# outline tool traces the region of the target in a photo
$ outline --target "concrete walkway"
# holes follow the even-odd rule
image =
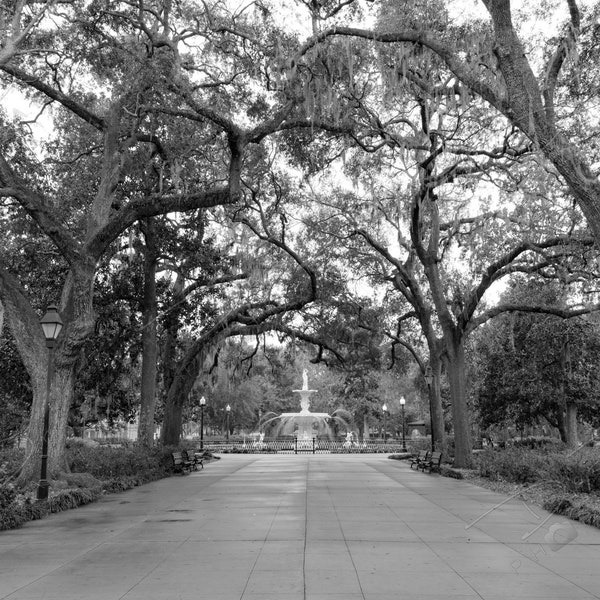
[[[54,515],[18,530],[0,533],[0,599],[23,600],[393,600],[551,599],[572,600],[600,598],[600,531],[544,512],[515,499],[501,504],[507,498],[463,482],[410,470],[406,464],[378,455],[223,455],[221,460],[208,463],[203,471],[162,480],[77,509]]]

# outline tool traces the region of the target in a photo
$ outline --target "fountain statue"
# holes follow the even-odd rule
[[[310,390],[308,387],[308,376],[307,371],[305,368],[303,371],[303,385],[302,389],[298,390],[293,390],[293,392],[300,394],[300,404],[301,410],[299,414],[307,415],[311,414],[309,410],[310,400],[310,395],[316,392],[318,390]],[[327,414],[325,413],[318,413],[321,414]],[[291,412],[286,414],[292,414]]]
[[[291,391],[300,394],[300,411],[271,416],[262,422],[262,426],[277,421],[279,422],[275,435],[294,433],[296,437],[298,449],[311,449],[315,437],[321,432],[331,437],[330,421],[335,420],[348,427],[347,420],[342,417],[340,413],[345,412],[340,408],[331,415],[324,413],[310,411],[310,397],[318,391],[310,388],[309,390],[307,369],[304,369],[302,375],[302,389],[296,389]]]

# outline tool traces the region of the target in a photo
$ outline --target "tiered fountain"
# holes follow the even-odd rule
[[[331,428],[329,422],[335,419],[347,427],[347,422],[338,414],[341,410],[335,411],[333,415],[326,413],[314,413],[309,410],[310,402],[310,396],[318,391],[316,390],[310,390],[308,384],[308,375],[306,369],[303,372],[303,384],[302,389],[292,390],[295,393],[300,394],[300,412],[283,413],[266,419],[262,424],[263,426],[274,421],[279,421],[275,435],[282,433],[295,433],[296,437],[298,450],[312,449],[313,439],[318,433],[324,433],[331,436]]]

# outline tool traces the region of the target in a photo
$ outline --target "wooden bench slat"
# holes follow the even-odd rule
[[[442,452],[432,452],[430,458],[422,463],[417,467],[423,470],[424,473],[427,468],[430,473],[435,470],[439,471],[441,466],[442,458]]]
[[[410,466],[411,469],[415,465],[418,471],[419,465],[425,461],[429,460],[430,453],[429,451],[424,450],[420,451],[418,455],[412,458],[409,466]]]
[[[185,458],[182,452],[173,452],[172,455],[173,467],[175,472],[180,472],[184,475],[186,470],[191,472],[192,465],[186,454]]]
[[[198,464],[203,470],[203,462],[205,457],[204,452],[200,452],[194,449],[183,450],[185,454],[191,465],[194,470],[198,470]]]

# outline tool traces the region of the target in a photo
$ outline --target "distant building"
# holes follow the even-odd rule
[[[426,436],[426,423],[421,420],[411,422],[406,424],[407,432],[407,436],[412,438]]]

